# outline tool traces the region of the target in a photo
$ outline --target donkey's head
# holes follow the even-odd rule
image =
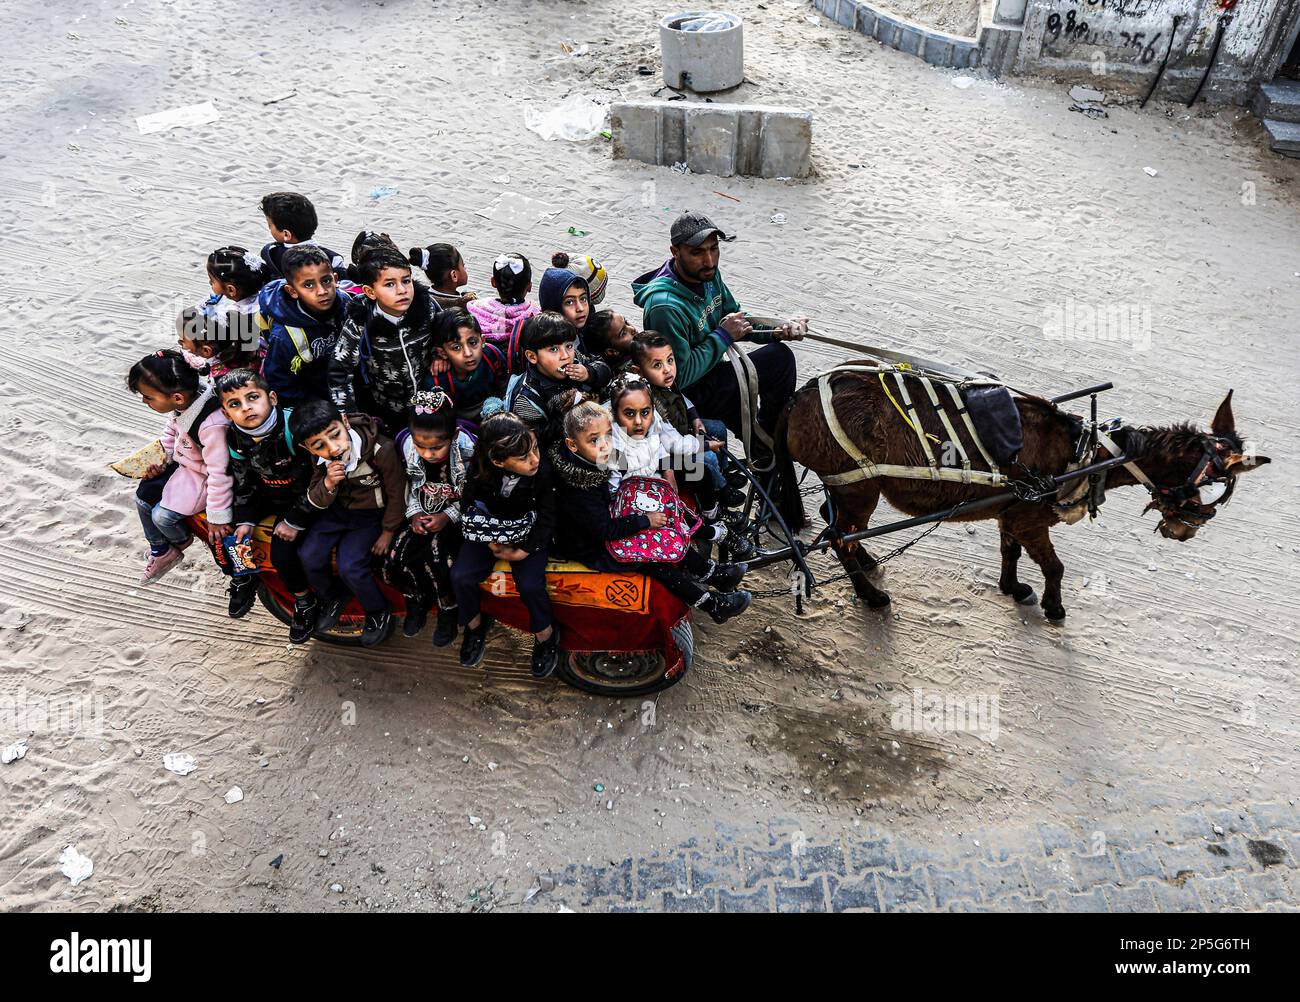
[[[1229,500],[1240,475],[1270,462],[1269,457],[1256,454],[1252,443],[1242,438],[1236,428],[1231,405],[1232,393],[1230,389],[1214,416],[1209,434],[1187,426],[1131,431],[1129,437],[1142,467],[1156,488],[1146,510],[1156,509],[1161,516],[1157,529],[1164,537],[1184,541],[1190,539],[1215,515],[1217,507]]]

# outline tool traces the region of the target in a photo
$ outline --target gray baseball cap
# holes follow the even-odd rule
[[[686,245],[697,247],[710,237],[715,235],[722,241],[733,241],[736,236],[727,234],[713,224],[709,218],[700,213],[684,212],[672,223],[670,239],[673,245]]]

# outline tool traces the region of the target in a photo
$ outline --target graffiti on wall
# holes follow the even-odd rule
[[[1042,55],[1060,58],[1076,57],[1080,48],[1103,50],[1120,59],[1145,65],[1160,59],[1168,46],[1173,14],[1187,14],[1187,0],[1062,0],[1047,14],[1042,35]]]

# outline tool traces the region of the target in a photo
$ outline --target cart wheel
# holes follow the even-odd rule
[[[565,682],[584,692],[615,697],[633,697],[665,690],[680,681],[690,670],[694,653],[693,632],[688,618],[672,628],[673,638],[682,655],[683,663],[681,670],[672,678],[666,677],[665,657],[659,652],[623,653],[611,652],[569,653],[560,666],[560,674]]]
[[[360,646],[361,630],[360,621],[353,623],[345,620],[340,622],[327,633],[315,633],[312,639],[328,643],[349,646]],[[284,605],[279,596],[264,584],[259,583],[257,593],[261,602],[274,617],[287,626],[292,623],[292,607]]]

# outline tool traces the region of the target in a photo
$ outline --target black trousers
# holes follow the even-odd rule
[[[480,613],[480,585],[492,572],[497,559],[487,544],[465,540],[452,567],[452,581],[459,609],[459,623],[465,627]],[[520,598],[528,611],[530,620],[529,632],[539,633],[552,625],[553,617],[546,589],[547,550],[538,550],[524,560],[510,563],[511,572]]]
[[[298,552],[298,546],[306,534],[303,530],[295,541],[291,542],[284,540],[272,534],[269,552],[271,563],[284,585],[295,595],[310,591],[310,586]]]
[[[748,353],[749,360],[753,363],[759,381],[759,396],[758,423],[769,435],[773,434],[782,409],[793,395],[797,376],[796,358],[785,342],[773,342]],[[732,362],[723,360],[684,391],[695,405],[702,417],[722,420],[735,435],[741,435],[741,390]]]
[[[688,547],[684,558],[678,563],[640,563],[636,564],[620,563],[607,553],[587,565],[594,569],[609,572],[641,572],[658,581],[677,597],[687,604],[693,606],[706,594],[708,590],[697,580],[709,571],[710,561],[692,547]]]

